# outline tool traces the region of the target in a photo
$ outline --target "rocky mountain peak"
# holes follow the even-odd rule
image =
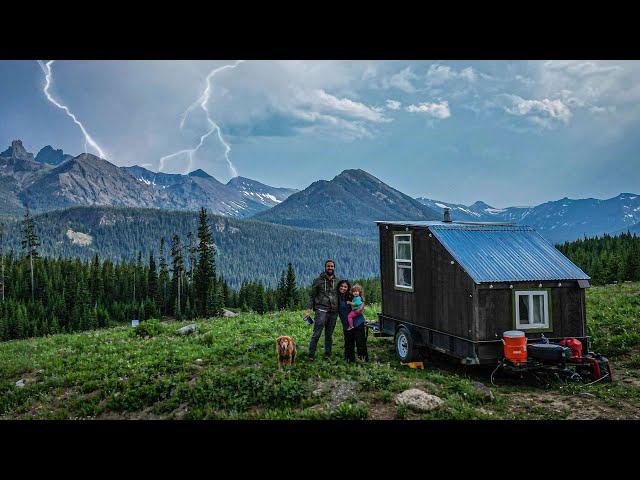
[[[10,158],[15,161],[15,160],[28,161],[34,161],[34,157],[32,153],[27,152],[23,145],[21,140],[17,139],[12,141],[11,146],[1,153],[0,152],[0,156]]]
[[[200,168],[189,173],[188,176],[194,177],[205,178],[213,178],[213,177]]]
[[[65,154],[62,149],[54,149],[51,145],[47,145],[41,149],[35,157],[35,161],[42,164],[47,164],[56,166],[73,157],[73,155]]]

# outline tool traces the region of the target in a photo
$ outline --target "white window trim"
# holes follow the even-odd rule
[[[545,290],[534,290],[530,291],[515,291],[515,304],[516,328],[521,330],[530,329],[549,329],[549,323],[548,292]],[[533,306],[533,295],[543,296],[543,310],[544,322],[543,324],[537,323],[521,324],[520,321],[519,297],[524,296],[528,296],[528,301],[529,313],[531,316],[529,320],[532,322]]]
[[[414,280],[413,273],[413,262],[412,239],[412,234],[403,232],[404,233],[396,233],[393,235],[394,255],[394,283],[396,288],[407,290],[413,290],[413,284]],[[398,263],[410,263],[411,281],[411,286],[402,285],[398,285]],[[408,237],[408,241],[402,241],[399,243],[408,243],[410,252],[410,260],[398,259],[397,250],[398,243],[396,239],[398,237]]]

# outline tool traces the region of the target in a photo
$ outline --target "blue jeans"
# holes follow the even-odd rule
[[[324,328],[325,343],[324,346],[324,356],[329,358],[332,348],[332,337],[336,324],[337,312],[326,312],[318,310],[314,320],[314,328],[309,347],[309,356],[314,358],[316,351],[318,342]]]

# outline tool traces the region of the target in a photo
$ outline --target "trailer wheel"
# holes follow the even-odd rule
[[[397,332],[395,338],[395,344],[396,354],[399,360],[404,363],[409,362],[414,360],[415,356],[415,347],[413,339],[411,334],[409,330],[405,327],[400,327]]]

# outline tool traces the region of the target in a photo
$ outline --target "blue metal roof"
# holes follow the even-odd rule
[[[591,278],[532,228],[527,226],[491,225],[434,222],[427,227],[476,283],[511,281],[570,280],[587,280]]]

